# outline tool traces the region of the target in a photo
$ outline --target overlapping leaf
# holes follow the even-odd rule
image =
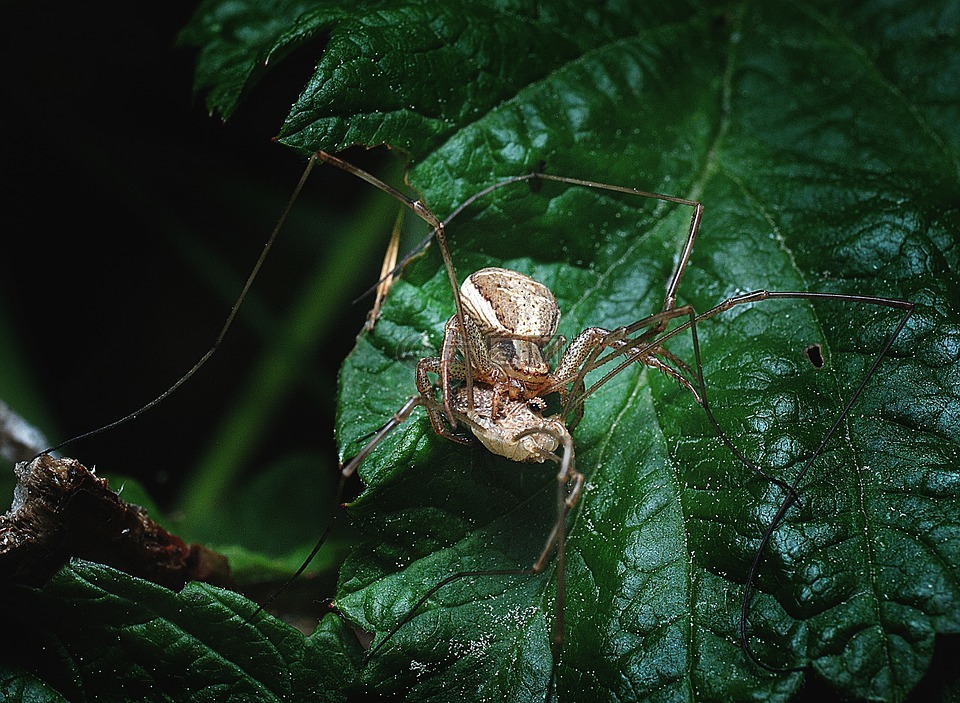
[[[354,676],[357,652],[344,645],[343,625],[331,616],[307,639],[291,627],[270,618],[247,622],[256,607],[237,594],[201,584],[190,584],[179,594],[100,565],[77,561],[62,570],[42,592],[4,590],[5,601],[21,603],[6,619],[5,631],[18,650],[9,653],[22,668],[36,673],[44,683],[25,673],[5,675],[4,691],[33,695],[37,700],[56,700],[55,691],[68,700],[159,701],[213,700],[311,700],[332,701],[345,700],[339,688]]]
[[[411,182],[440,217],[492,181],[534,169],[670,193],[706,203],[705,224],[680,288],[681,300],[703,310],[737,292],[760,288],[876,295],[916,301],[918,310],[800,486],[800,501],[770,542],[750,616],[753,652],[770,664],[805,665],[855,697],[901,700],[924,674],[938,633],[956,632],[958,622],[957,337],[958,120],[956,6],[870,4],[848,11],[826,4],[735,3],[724,11],[644,3],[621,11],[560,3],[359,3],[348,11],[321,3],[279,3],[267,25],[249,5],[208,3],[202,8],[188,38],[208,41],[197,83],[211,90],[211,107],[228,114],[267,58],[330,34],[314,76],[280,136],[303,150],[385,143],[401,147],[414,158]],[[740,598],[750,561],[784,494],[733,458],[687,393],[659,375],[632,368],[591,397],[574,441],[588,485],[570,524],[566,639],[556,676],[560,700],[787,699],[804,675],[766,672],[749,663],[739,641]],[[368,538],[343,570],[337,603],[348,620],[384,638],[433,584],[457,571],[528,566],[554,520],[551,470],[519,465],[435,437],[423,417],[415,416],[362,467],[369,489],[351,511]],[[849,302],[817,305],[792,301],[741,307],[700,326],[704,373],[719,421],[735,445],[764,469],[789,481],[817,447],[899,320],[897,312]],[[560,333],[570,336],[587,325],[617,326],[659,310],[690,213],[631,196],[547,185],[536,194],[519,185],[483,199],[450,225],[453,255],[461,275],[484,264],[505,265],[532,274],[554,289],[564,314]],[[538,699],[546,692],[553,664],[547,637],[555,615],[553,571],[534,577],[462,578],[441,590],[367,663],[367,685],[420,700]],[[374,334],[362,339],[342,370],[339,436],[347,456],[412,393],[415,360],[435,352],[453,301],[435,252],[405,271]],[[817,343],[824,368],[812,365],[803,351]],[[677,338],[673,351],[690,360],[690,340]]]

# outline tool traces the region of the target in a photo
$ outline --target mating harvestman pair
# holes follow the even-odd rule
[[[767,542],[797,496],[797,487],[837,430],[911,315],[913,303],[889,298],[843,294],[758,290],[734,296],[698,315],[690,305],[677,305],[677,292],[695,243],[703,212],[702,204],[688,199],[539,172],[504,179],[472,195],[442,222],[422,202],[410,198],[377,178],[325,152],[316,153],[306,171],[318,160],[337,166],[391,195],[429,224],[441,254],[453,294],[455,314],[446,322],[440,356],[421,359],[415,370],[416,391],[341,470],[340,489],[365,458],[418,407],[424,407],[435,433],[460,443],[478,440],[492,452],[519,462],[555,462],[558,466],[556,520],[533,566],[523,570],[460,572],[447,577],[432,587],[374,650],[381,648],[433,594],[452,581],[469,576],[535,574],[542,571],[554,555],[557,580],[555,620],[552,641],[556,667],[564,637],[564,614],[567,516],[580,497],[585,478],[577,468],[572,433],[584,413],[584,400],[633,363],[649,367],[675,380],[702,407],[724,445],[752,471],[783,488],[786,494],[763,536],[747,577],[741,604],[740,635],[746,656],[762,667],[749,647],[748,618],[754,581]],[[561,311],[548,287],[523,274],[500,268],[486,268],[469,275],[460,287],[444,228],[472,203],[498,189],[525,182],[535,187],[539,180],[643,197],[692,208],[689,230],[667,287],[661,311],[613,330],[594,327],[583,329],[561,353],[565,340],[555,336]],[[770,299],[830,300],[892,308],[903,312],[898,324],[820,442],[790,484],[769,475],[743,455],[722,430],[709,405],[700,356],[696,325],[734,307]],[[691,334],[694,362],[693,368],[664,347],[665,342],[682,333]],[[558,395],[560,412],[544,417],[548,395]],[[612,368],[588,387],[586,376],[610,364]],[[325,540],[326,532],[313,550],[314,555]],[[559,353],[559,360],[551,367],[549,361]]]
[[[840,426],[911,315],[914,304],[897,299],[846,294],[759,290],[734,296],[698,315],[690,305],[677,305],[677,292],[692,253],[704,207],[693,200],[538,172],[503,179],[471,196],[441,222],[422,202],[410,198],[370,174],[324,152],[316,152],[309,163],[212,347],[178,382],[142,408],[102,428],[66,441],[48,451],[130,420],[164,400],[195,373],[219,347],[316,160],[335,165],[386,192],[428,223],[441,254],[453,294],[455,313],[446,323],[440,356],[424,358],[416,365],[416,391],[341,471],[337,502],[347,479],[383,439],[422,405],[436,433],[458,442],[471,442],[463,427],[492,452],[520,462],[555,462],[558,469],[556,520],[534,564],[526,570],[460,572],[443,579],[424,594],[398,626],[377,644],[377,650],[414,616],[427,599],[451,581],[470,576],[540,573],[555,554],[557,589],[552,643],[555,667],[563,644],[567,516],[580,497],[585,477],[576,467],[573,432],[584,412],[584,400],[635,362],[667,375],[692,394],[728,449],[755,473],[780,486],[786,494],[763,535],[747,576],[741,604],[740,635],[745,654],[760,667],[749,645],[747,621],[754,582],[763,553],[773,533],[797,497],[799,483]],[[445,234],[445,226],[476,201],[498,189],[525,182],[534,187],[540,180],[641,197],[693,208],[684,244],[668,283],[662,307],[657,313],[615,329],[585,328],[567,346],[551,369],[550,362],[566,341],[555,335],[561,311],[548,287],[523,274],[498,267],[471,273],[460,287]],[[790,484],[769,475],[745,457],[722,430],[709,405],[699,350],[697,324],[735,307],[771,299],[831,300],[901,310],[900,320],[812,454]],[[692,367],[666,349],[664,343],[687,331],[692,339],[694,363]],[[313,550],[291,581],[300,575],[325,541],[330,523]],[[560,412],[544,417],[548,396],[559,396]],[[586,376],[612,364],[600,379],[586,386]]]

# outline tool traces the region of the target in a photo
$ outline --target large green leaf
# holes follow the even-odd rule
[[[885,296],[917,302],[914,316],[798,489],[801,499],[774,534],[763,562],[750,615],[751,647],[760,660],[781,666],[806,666],[806,673],[772,673],[750,663],[739,642],[740,601],[750,560],[785,493],[741,464],[721,442],[690,395],[655,372],[630,368],[590,399],[574,438],[587,485],[569,524],[565,642],[556,672],[560,700],[781,700],[792,696],[810,671],[853,697],[900,701],[919,682],[932,657],[935,636],[958,628],[958,308],[956,231],[960,223],[957,4],[865,3],[852,10],[825,3],[731,3],[721,11],[692,4],[477,3],[369,2],[343,8],[320,2],[204,3],[184,38],[204,46],[197,78],[212,108],[228,116],[246,90],[286,53],[328,37],[315,73],[282,130],[281,141],[305,151],[387,143],[412,156],[411,183],[440,217],[486,185],[545,163],[548,172],[665,192],[705,202],[705,220],[679,295],[700,311],[738,292],[760,288]],[[457,571],[529,567],[555,518],[551,469],[521,465],[437,437],[417,414],[370,457],[360,471],[369,488],[350,511],[367,538],[342,571],[337,605],[348,621],[385,639],[431,586]],[[790,481],[819,444],[899,320],[896,312],[855,303],[769,302],[738,308],[700,326],[704,373],[719,423],[736,446],[765,470]],[[564,314],[560,331],[569,337],[587,325],[617,326],[658,311],[690,213],[632,196],[547,184],[536,194],[522,184],[481,199],[450,226],[454,260],[461,275],[482,265],[501,264],[533,275],[554,289]],[[555,571],[532,577],[470,577],[441,588],[366,664],[366,685],[419,700],[542,699],[554,666],[547,638],[554,618]],[[435,251],[404,271],[373,334],[362,338],[342,369],[338,436],[347,457],[412,394],[415,361],[436,351],[453,302]],[[819,343],[826,363],[818,370],[803,353]],[[671,349],[690,360],[690,339],[679,338]]]

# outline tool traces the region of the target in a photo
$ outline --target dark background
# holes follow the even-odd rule
[[[0,255],[0,351],[4,356],[0,395],[56,442],[97,427],[137,409],[180,377],[212,345],[233,301],[302,171],[303,157],[272,141],[323,48],[320,41],[295,55],[250,95],[227,124],[212,116],[192,90],[195,49],[177,46],[177,34],[190,18],[195,4],[39,3],[8,2],[2,31],[4,94],[2,157],[6,176],[2,194],[3,251]],[[229,406],[234,389],[256,357],[260,343],[248,320],[233,330],[210,364],[171,398],[136,421],[65,448],[64,452],[108,472],[138,476],[164,507],[170,507],[215,423]],[[322,451],[330,462],[317,470],[336,472],[332,433],[336,369],[351,347],[370,303],[344,304],[343,319],[304,370],[303,397],[287,402],[260,451],[267,456],[278,446]],[[288,292],[315,257],[322,257],[328,230],[311,221],[330,202],[345,219],[359,207],[356,183],[328,170],[313,178],[290,229],[312,229],[295,249],[283,240],[299,238],[285,231],[254,290],[261,302],[282,314]],[[369,269],[342,298],[350,301],[376,279],[380,261],[371,261]],[[303,252],[303,241],[314,242],[312,252]]]

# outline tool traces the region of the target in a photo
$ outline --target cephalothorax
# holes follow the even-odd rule
[[[432,383],[427,374],[434,373],[441,377],[445,403],[452,393],[451,380],[469,381],[488,384],[491,395],[490,415],[496,418],[502,400],[533,400],[542,395],[551,371],[544,352],[556,332],[560,317],[559,307],[552,293],[546,286],[523,274],[506,269],[492,267],[479,270],[467,277],[460,289],[464,323],[462,327],[456,313],[446,322],[440,356],[423,358],[417,365],[417,389],[423,396],[432,393]],[[430,410],[430,420],[436,432],[448,436],[438,411]]]
[[[489,376],[488,382],[495,383],[507,379],[513,380],[518,391],[523,388],[527,397],[537,394],[550,370],[542,352],[556,332],[560,317],[559,305],[552,293],[545,285],[523,274],[503,268],[485,268],[470,275],[461,286],[461,298],[466,315],[467,335],[471,342],[470,348],[477,356],[478,365],[474,370],[477,379]],[[454,335],[462,334],[454,316],[447,325]],[[452,344],[444,341],[444,361],[448,356]],[[518,397],[521,393],[511,393],[511,397]]]

